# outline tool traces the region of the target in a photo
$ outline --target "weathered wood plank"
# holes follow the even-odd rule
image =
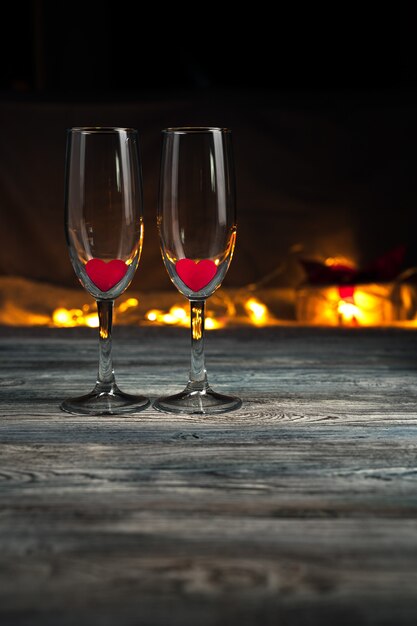
[[[0,329],[0,621],[6,625],[158,625],[189,626],[304,624],[414,625],[417,621],[417,333],[395,329],[342,330],[281,328],[250,331],[242,329],[207,335],[207,364],[213,387],[241,394],[244,407],[230,414],[200,417],[161,414],[150,409],[129,418],[80,418],[62,413],[57,406],[65,395],[89,390],[96,374],[96,332],[16,329]],[[120,387],[154,396],[181,389],[187,376],[189,339],[182,329],[115,329],[115,365]]]

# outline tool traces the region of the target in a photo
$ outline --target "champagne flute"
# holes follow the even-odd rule
[[[61,409],[71,414],[90,415],[107,415],[126,414],[141,411],[151,403],[145,396],[125,394],[117,387],[112,362],[112,319],[114,302],[129,286],[137,268],[142,250],[143,230],[142,179],[137,130],[127,128],[103,127],[80,127],[68,129],[67,136],[65,202],[65,229],[70,258],[77,277],[88,293],[96,299],[99,324],[99,356],[97,381],[92,391],[85,395],[69,398],[62,402]]]
[[[160,397],[154,404],[155,409],[167,412],[197,414],[226,412],[241,407],[241,400],[233,396],[223,395],[212,390],[208,382],[204,359],[204,322],[205,302],[219,287],[229,267],[235,246],[236,234],[235,182],[231,138],[231,131],[223,128],[201,127],[167,128],[161,132],[163,137],[158,210],[158,227],[162,256],[168,274],[178,291],[190,301],[191,333],[191,365],[188,383],[183,391],[171,396]]]

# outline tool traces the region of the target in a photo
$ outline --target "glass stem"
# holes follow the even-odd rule
[[[97,303],[99,323],[99,362],[97,384],[103,391],[109,391],[115,387],[115,379],[112,361],[112,328],[113,306],[113,301],[107,300],[98,300]]]
[[[207,375],[204,358],[204,327],[205,301],[194,301],[190,300],[191,332],[191,366],[188,387],[191,387],[195,390],[204,390],[208,389]]]

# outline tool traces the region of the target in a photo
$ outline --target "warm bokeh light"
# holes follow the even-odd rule
[[[82,309],[68,309],[61,307],[55,309],[52,314],[52,325],[58,327],[65,327],[86,326],[95,328],[99,325],[97,313],[95,312],[89,312],[90,308],[88,305],[84,305]]]
[[[68,327],[85,326],[93,328],[98,328],[99,322],[95,304],[91,305],[85,304],[79,309],[77,308],[69,309],[62,307],[56,308],[52,313],[52,320],[50,325],[58,327]],[[130,310],[130,309],[138,307],[140,301],[136,298],[129,298],[116,304],[114,311],[115,315],[123,314]]]
[[[235,290],[219,290],[208,299],[205,316],[205,329],[210,331],[227,327],[269,327],[288,324],[353,327],[370,326],[402,326],[417,329],[417,287],[413,284],[391,282],[383,283],[356,284],[352,282],[344,284],[320,285],[303,284],[292,294],[290,289],[252,290],[248,288]],[[49,287],[39,289],[24,281],[5,278],[0,297],[0,324],[7,326],[83,327],[98,328],[97,306],[93,299],[84,301],[77,293]],[[117,299],[114,308],[114,324],[124,326],[166,326],[190,328],[189,302],[185,299],[177,300],[175,294],[159,293],[148,293]]]
[[[121,313],[125,312],[129,309],[133,307],[137,307],[139,303],[138,299],[136,298],[128,298],[128,299],[122,302],[118,306],[116,310]]]
[[[359,324],[361,319],[363,320],[363,312],[356,305],[351,302],[348,302],[344,300],[340,300],[338,304],[338,312],[341,317],[343,322],[349,324]]]
[[[258,300],[254,296],[245,301],[244,308],[250,320],[254,325],[259,326],[263,326],[267,325],[270,315],[267,306]]]
[[[298,291],[296,305],[297,320],[308,325],[337,326],[383,326],[392,325],[399,326],[404,325],[411,326],[416,325],[416,316],[413,321],[408,316],[408,311],[415,308],[416,296],[414,289],[410,286],[406,285],[397,286],[393,283],[371,283],[358,285],[342,286],[304,287]]]
[[[326,266],[331,267],[345,267],[353,269],[355,269],[356,265],[352,260],[342,256],[337,256],[333,257],[330,257],[326,258],[324,262]]]
[[[163,313],[159,310],[154,309],[156,310],[151,310],[147,312],[146,317],[146,319],[152,322],[156,321],[158,320],[158,316],[162,314]]]
[[[190,327],[190,317],[188,304],[180,305],[182,304],[176,304],[171,307],[168,312],[158,309],[151,309],[145,313],[145,319],[153,323],[160,325],[174,325],[186,327]],[[214,318],[211,311],[207,311],[205,317],[205,328],[208,330],[218,329],[224,326],[224,322],[221,321]]]
[[[150,322],[154,322],[160,325],[174,325],[189,326],[189,315],[185,308],[180,305],[175,305],[170,308],[168,312],[158,309],[151,309],[145,314],[145,318]]]
[[[221,328],[225,326],[224,322],[222,322],[211,317],[206,317],[205,320],[205,329],[208,330],[212,330]]]

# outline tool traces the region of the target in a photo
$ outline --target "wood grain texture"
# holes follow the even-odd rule
[[[207,366],[213,388],[242,396],[243,408],[228,414],[201,417],[163,414],[150,409],[129,418],[84,418],[63,414],[58,407],[64,397],[92,389],[97,363],[96,330],[0,329],[0,624],[5,625],[203,626],[236,625],[414,625],[417,618],[417,331],[397,329],[321,329],[281,327],[272,329],[239,329],[209,333],[206,340]],[[188,373],[189,341],[184,329],[114,328],[114,360],[119,387],[155,397],[182,389]]]

